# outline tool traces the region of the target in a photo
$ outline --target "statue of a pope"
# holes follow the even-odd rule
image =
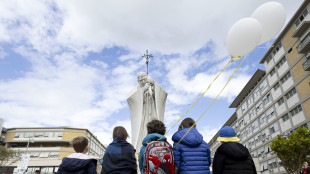
[[[145,72],[140,72],[138,75],[138,80],[139,86],[134,89],[129,95],[127,101],[129,106],[131,118],[131,136],[132,144],[139,152],[141,145],[142,147],[142,142],[143,138],[147,135],[147,131],[146,127],[147,123],[154,119],[157,119],[163,121],[164,119],[165,104],[166,102],[167,94],[164,90],[156,81],[151,79]]]

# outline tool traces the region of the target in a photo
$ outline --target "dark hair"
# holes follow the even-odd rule
[[[196,123],[194,126],[195,121],[191,118],[187,117],[189,118],[185,118],[181,123],[178,129],[179,130],[180,130],[187,127],[191,127],[192,126],[196,128]]]
[[[166,130],[165,126],[163,122],[159,120],[154,120],[150,121],[147,125],[147,130],[148,134],[155,133],[157,133],[163,135],[165,134]]]
[[[72,145],[74,149],[77,153],[81,153],[84,152],[85,149],[88,145],[88,139],[82,136],[77,136],[79,137],[75,137],[71,142]]]
[[[35,174],[37,173],[40,174],[40,170],[35,170]]]
[[[128,134],[125,128],[121,126],[118,126],[114,128],[113,133],[113,140],[117,137],[121,137],[126,140],[128,138]]]

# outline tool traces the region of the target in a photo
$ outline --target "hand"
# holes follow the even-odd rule
[[[151,160],[155,166],[155,170],[156,169],[163,164],[161,160],[156,156],[154,155],[150,155],[151,157],[147,159],[150,160]]]

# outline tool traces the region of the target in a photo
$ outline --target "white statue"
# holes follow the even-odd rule
[[[132,134],[131,135],[132,145],[139,151],[142,144],[143,138],[147,135],[147,131],[146,127],[147,123],[154,119],[157,119],[163,121],[164,119],[165,104],[166,102],[167,94],[161,86],[157,82],[153,80],[144,72],[140,72],[138,75],[138,79],[139,87],[135,88],[129,95],[127,101],[129,106],[131,118],[131,130]]]

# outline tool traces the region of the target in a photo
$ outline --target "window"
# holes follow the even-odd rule
[[[48,152],[41,152],[39,156],[41,158],[47,158],[49,154]]]
[[[256,106],[256,112],[259,112],[262,108],[262,102],[260,101]]]
[[[247,106],[246,102],[244,102],[241,107],[243,113],[246,109],[247,107]]]
[[[293,116],[302,111],[302,109],[301,105],[299,105],[290,111],[290,115]]]
[[[291,76],[291,73],[289,72],[283,76],[280,81],[281,81],[282,84],[288,80]]]
[[[14,139],[15,138],[19,138],[20,134],[21,133],[15,133]]]
[[[273,89],[274,87],[274,91],[276,91],[280,86],[278,81],[274,86]]]
[[[270,128],[271,134],[272,134],[278,131],[279,129],[278,124],[276,121],[274,124],[270,126]]]
[[[277,168],[277,164],[276,161],[273,160],[272,162],[269,162],[269,169],[272,169]]]
[[[259,97],[260,93],[259,92],[259,88],[256,88],[254,92],[254,97],[255,99]]]
[[[277,55],[276,54],[280,49],[282,46],[281,42],[274,48],[273,53],[273,55]]]
[[[250,117],[253,118],[251,117],[255,116],[255,108],[252,108],[250,112],[249,113]]]
[[[288,92],[285,96],[287,100],[295,94],[296,94],[296,88],[294,88]]]
[[[264,80],[260,85],[260,90],[263,91],[268,85],[267,84],[267,80]]]
[[[30,157],[39,157],[39,152],[32,152],[30,155]]]
[[[274,108],[272,107],[266,111],[266,114],[268,119],[274,116],[275,115]]]
[[[282,121],[284,122],[288,120],[289,120],[289,115],[288,114],[284,114],[286,115],[282,116]]]
[[[29,138],[30,136],[30,138],[34,136],[34,133],[32,132],[28,132],[26,133],[25,134],[25,138]]]
[[[266,60],[267,60],[267,64],[272,60],[272,56],[270,55],[269,55]]]
[[[63,132],[55,132],[54,135],[54,137],[62,137],[63,136]]]
[[[253,96],[251,94],[248,99],[248,103],[249,105],[253,103]]]
[[[284,102],[284,98],[282,98],[284,97],[280,98],[277,102],[279,106],[283,104]]]
[[[44,133],[43,135],[43,132],[36,132],[35,135],[35,137],[43,137]]]
[[[59,152],[51,152],[50,155],[51,158],[58,158],[59,154]]]
[[[286,62],[286,57],[284,56],[279,62],[276,66],[278,69]]]
[[[270,94],[268,94],[264,97],[263,101],[265,105],[270,101],[271,101],[271,97]]]
[[[266,117],[264,113],[259,119],[260,123],[261,124],[265,122],[266,121]]]
[[[270,72],[270,76],[273,76],[274,75],[276,71],[275,72],[275,68],[273,68]]]
[[[308,10],[306,8],[303,12],[303,14],[297,19],[295,23],[295,24],[297,28],[300,24],[305,18],[308,14]]]

